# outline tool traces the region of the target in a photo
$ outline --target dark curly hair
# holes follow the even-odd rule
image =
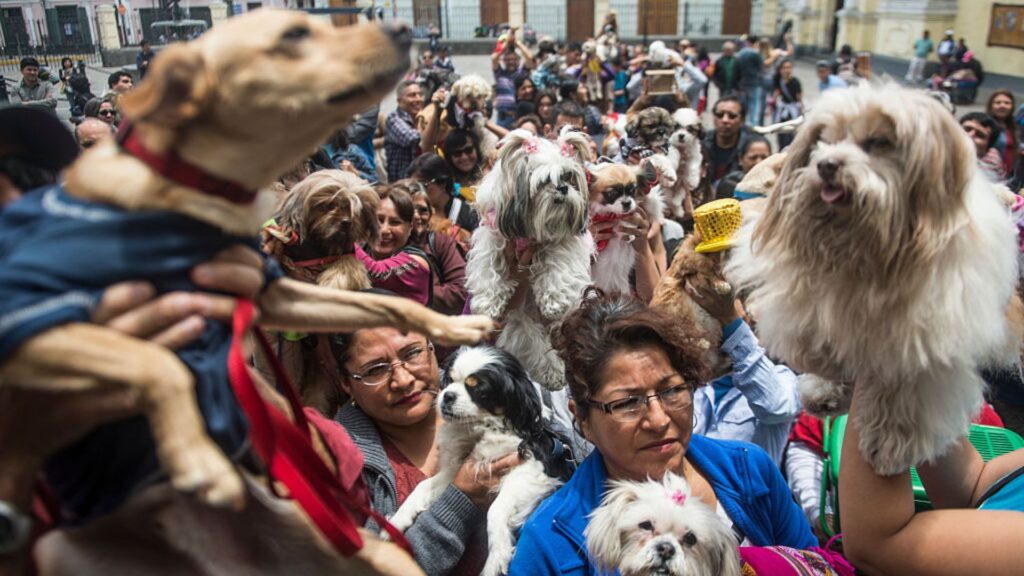
[[[707,380],[708,372],[698,330],[692,322],[680,318],[668,317],[663,313],[649,308],[637,299],[621,296],[608,296],[595,287],[585,291],[580,307],[566,316],[552,337],[554,347],[565,364],[567,381],[575,403],[578,417],[585,419],[588,414],[588,402],[599,390],[603,383],[603,374],[608,361],[615,353],[653,344],[664,350],[673,368],[688,382],[695,386],[701,385]]]

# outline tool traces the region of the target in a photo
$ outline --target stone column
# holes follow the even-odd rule
[[[521,28],[526,20],[526,0],[508,0],[508,5],[509,25],[513,27],[519,27]]]
[[[914,40],[920,38],[925,28],[931,32],[931,37],[937,48],[945,29],[952,28],[955,22],[958,6],[957,0],[883,0],[879,3],[875,50],[879,54],[904,58],[911,58]]]
[[[228,15],[228,5],[222,2],[212,2],[209,6],[211,17],[212,25],[215,26],[227,19]]]
[[[121,44],[118,31],[116,19],[117,15],[113,5],[101,5],[96,7],[96,11],[98,24],[98,33],[101,49],[106,50],[116,50],[121,48]]]
[[[605,17],[611,9],[609,0],[595,0],[594,5],[594,32],[595,38],[602,33],[601,28]],[[619,15],[619,19],[620,29],[619,34],[622,35],[621,24],[621,15]]]

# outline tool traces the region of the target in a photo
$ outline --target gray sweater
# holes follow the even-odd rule
[[[421,514],[405,533],[419,564],[428,576],[441,576],[449,574],[463,556],[468,542],[484,548],[471,556],[482,559],[486,558],[485,514],[472,503],[469,498],[453,485],[449,485],[443,494],[428,510]],[[372,508],[385,516],[392,516],[397,510],[397,492],[394,472],[386,456],[378,430],[371,419],[356,405],[347,402],[334,419],[345,427],[356,445],[363,453],[365,462],[362,474],[369,490]],[[370,520],[366,526],[374,531],[379,528]]]

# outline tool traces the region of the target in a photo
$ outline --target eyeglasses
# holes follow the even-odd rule
[[[602,403],[592,400],[588,400],[589,405],[600,408],[615,420],[622,422],[630,422],[638,420],[646,414],[651,399],[658,398],[666,412],[677,412],[682,411],[690,407],[692,403],[692,397],[691,393],[693,388],[690,383],[683,383],[650,395],[634,395],[606,403]]]
[[[104,110],[101,110],[97,112],[98,116],[111,117],[115,116],[116,112],[113,110],[108,109]]]
[[[466,146],[466,147],[459,149],[451,151],[452,160],[453,159],[463,156],[468,156],[474,153],[475,149],[471,146]]]
[[[730,119],[734,119],[739,118],[740,114],[728,111],[717,111],[713,113],[715,117],[720,119],[724,117],[728,117]]]
[[[434,349],[432,344],[427,342],[426,346],[417,346],[406,349],[402,354],[400,359],[390,363],[382,362],[371,366],[359,373],[351,373],[350,377],[354,380],[358,380],[368,386],[377,386],[392,380],[394,369],[399,365],[410,372],[423,370],[430,365],[430,353]]]

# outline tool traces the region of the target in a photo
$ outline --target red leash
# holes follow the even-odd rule
[[[263,332],[256,328],[257,341],[270,361],[281,391],[288,401],[294,414],[294,423],[261,396],[250,374],[242,352],[244,336],[252,326],[254,307],[251,301],[239,298],[234,315],[232,343],[228,358],[229,375],[233,389],[249,420],[251,437],[255,450],[267,465],[273,478],[281,482],[329,542],[344,556],[351,556],[364,546],[356,524],[343,505],[354,506],[375,520],[388,534],[390,539],[412,556],[411,547],[405,537],[381,515],[353,497],[318,456],[313,447],[305,415],[295,387],[285,372]]]

